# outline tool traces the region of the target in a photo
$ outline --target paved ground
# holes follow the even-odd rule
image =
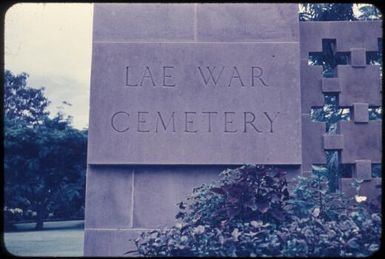
[[[45,230],[39,231],[33,231],[34,224],[30,223],[22,224],[17,224],[18,230],[17,232],[8,232],[4,233],[4,244],[6,248],[11,254],[19,256],[83,256],[83,251],[84,225],[83,221],[63,221],[59,222],[46,222],[44,225]]]

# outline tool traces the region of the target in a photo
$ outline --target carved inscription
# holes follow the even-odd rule
[[[241,113],[228,111],[222,112],[207,111],[203,112],[195,112],[191,111],[166,113],[158,111],[154,112],[141,111],[133,112],[120,111],[113,114],[111,118],[111,127],[117,132],[126,132],[149,133],[167,132],[172,133],[179,131],[186,133],[212,132],[237,133],[274,133],[275,125],[280,112],[245,112]],[[237,125],[234,123],[236,117],[241,123]],[[214,122],[218,122],[219,127],[213,127]]]
[[[200,80],[199,82],[206,87],[225,86],[230,87],[235,86],[239,86],[243,87],[247,86],[251,87],[255,87],[259,85],[267,87],[269,85],[263,77],[263,68],[259,66],[253,66],[244,71],[243,71],[236,66],[198,66],[195,68]],[[176,67],[169,65],[155,68],[147,65],[140,67],[125,66],[125,76],[126,80],[125,85],[129,87],[139,87],[143,86],[162,87],[176,87],[175,78],[177,76],[175,73]],[[155,76],[154,69],[156,71],[159,76]]]
[[[175,67],[173,66],[163,66],[162,69],[162,77],[160,78],[154,78],[153,73],[150,66],[145,66],[142,70],[140,76],[133,77],[132,73],[132,69],[130,66],[126,66],[126,86],[136,87],[146,85],[157,86],[170,87],[174,87],[175,85],[172,80],[173,80],[173,71]]]
[[[253,87],[254,87],[258,84],[265,86],[269,86],[262,77],[263,75],[263,69],[258,66],[252,66],[249,70],[247,74],[242,76],[237,66],[230,67],[220,66],[222,67],[214,66],[198,66],[197,68],[203,82],[205,86],[217,86],[222,84],[229,87],[238,85],[244,87],[247,85]]]
[[[301,112],[298,55],[299,48],[297,42],[280,43],[268,42],[233,42],[229,43],[213,42],[123,42],[118,44],[96,43],[93,49],[97,62],[93,63],[91,87],[89,141],[91,148],[89,154],[90,162],[104,164],[221,164],[225,165],[249,163],[272,164],[301,164]]]
[[[152,133],[164,132],[173,133],[180,131],[184,133],[195,133],[204,132],[213,133],[217,132],[230,133],[274,133],[274,124],[280,112],[254,111],[237,112],[229,111],[220,112],[218,111],[205,111],[201,112],[191,111],[166,113],[161,111],[139,111],[135,112],[129,111],[120,111],[113,114],[111,118],[111,126],[114,131],[121,133],[125,132]],[[268,87],[269,85],[263,77],[264,72],[262,67],[258,66],[252,66],[245,70],[238,69],[238,66],[196,66],[197,84],[201,84],[203,90],[210,87],[233,87],[237,86],[244,87],[248,86],[253,87],[259,86]],[[125,86],[132,87],[160,87],[171,88],[178,87],[176,83],[177,79],[177,67],[172,65],[166,65],[159,67],[155,67],[148,65],[140,67],[136,66],[125,66]],[[212,127],[216,121],[221,127]],[[202,118],[204,122],[197,123],[198,116],[202,122]],[[236,125],[235,118],[239,117]]]

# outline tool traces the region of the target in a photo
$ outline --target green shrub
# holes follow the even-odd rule
[[[299,178],[298,184],[290,196],[288,190],[284,172],[271,168],[260,166],[247,165],[233,170],[227,170],[221,173],[221,179],[216,183],[195,188],[192,195],[184,202],[178,203],[179,211],[176,217],[178,221],[174,227],[142,233],[140,238],[135,240],[137,250],[132,252],[136,252],[142,256],[367,256],[379,249],[381,228],[381,216],[377,213],[372,213],[366,205],[346,197],[342,193],[329,193],[327,178],[321,175],[316,175],[306,178]]]

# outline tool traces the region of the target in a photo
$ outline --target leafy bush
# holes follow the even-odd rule
[[[128,252],[136,252],[142,256],[366,256],[371,254],[379,248],[381,228],[381,218],[379,213],[373,213],[368,206],[351,198],[347,198],[342,193],[329,193],[327,178],[321,175],[316,175],[306,178],[299,178],[298,184],[290,196],[288,190],[284,172],[274,169],[261,166],[248,165],[232,170],[227,170],[221,173],[221,179],[216,183],[195,188],[192,195],[184,202],[178,203],[179,211],[176,217],[178,221],[174,227],[142,233],[140,238],[135,240],[137,250]]]
[[[308,177],[299,177],[299,183],[295,189],[286,209],[291,213],[291,220],[285,227],[280,229],[280,234],[284,244],[282,254],[288,256],[368,256],[379,249],[381,230],[381,219],[378,208],[373,207],[373,204],[368,204],[356,199],[357,197],[348,197],[339,192],[329,192],[327,176],[319,174]]]

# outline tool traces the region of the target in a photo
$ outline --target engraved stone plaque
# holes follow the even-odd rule
[[[301,164],[301,122],[298,49],[298,42],[236,42],[177,42],[157,43],[143,42],[129,43],[100,41],[93,44],[93,60],[91,84],[91,108],[90,115],[88,164],[241,164],[246,163],[269,164]]]

